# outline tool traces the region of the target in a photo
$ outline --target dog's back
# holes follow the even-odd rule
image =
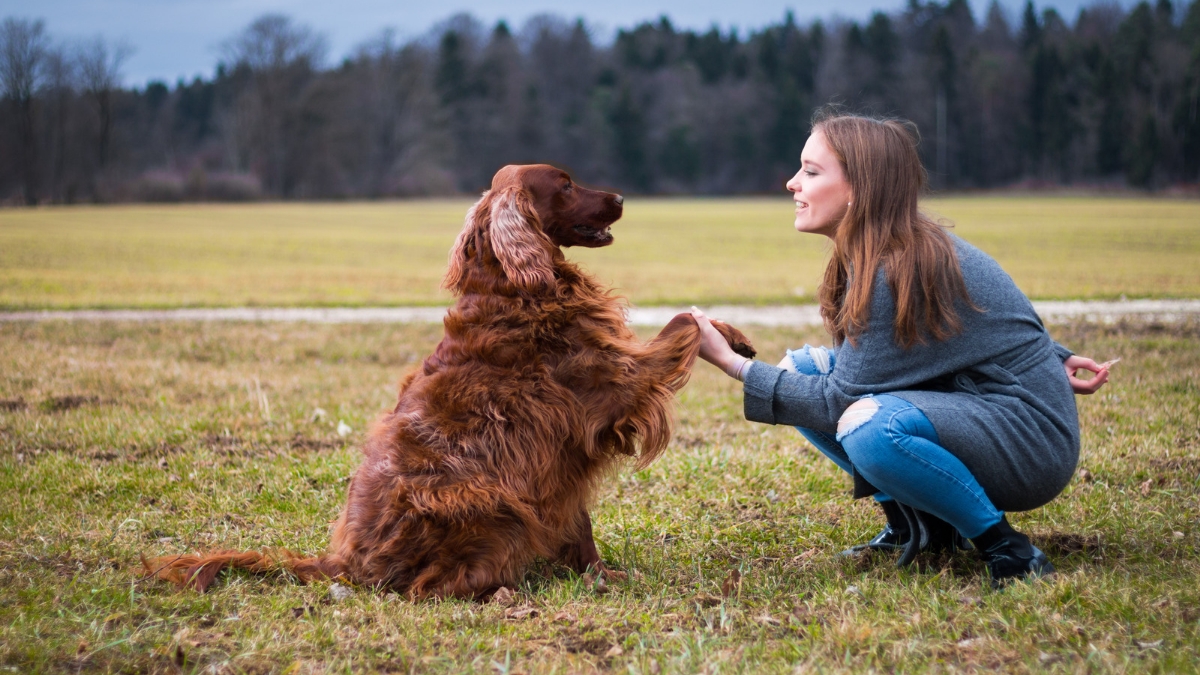
[[[517,582],[533,557],[553,558],[575,536],[595,479],[609,466],[617,448],[602,411],[589,411],[575,388],[584,380],[611,383],[612,357],[579,342],[580,328],[567,317],[595,317],[580,305],[530,318],[516,300],[482,312],[469,298],[461,301],[446,319],[446,335],[434,354],[403,385],[398,406],[375,427],[365,449],[366,459],[351,484],[347,505],[336,527],[331,551],[344,562],[352,578],[416,595],[474,595]],[[626,331],[624,324],[608,327]]]

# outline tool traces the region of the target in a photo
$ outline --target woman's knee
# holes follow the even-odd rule
[[[887,433],[898,439],[905,436],[921,437],[936,443],[940,443],[935,429],[925,414],[906,400],[886,394],[859,399],[845,410],[838,423],[837,439],[841,441],[863,426],[871,426],[875,433]]]
[[[852,465],[862,474],[871,474],[884,469],[891,462],[887,456],[896,451],[886,430],[886,425],[876,421],[880,414],[880,404],[874,397],[861,399],[848,407],[839,419],[836,439],[842,446]]]
[[[859,400],[849,406],[840,417],[837,425],[836,440],[843,442],[847,437],[872,421],[880,408],[880,403],[873,396]]]
[[[854,466],[864,473],[871,473],[872,469],[883,470],[895,460],[895,455],[905,454],[904,440],[908,437],[921,437],[938,444],[936,432],[924,414],[912,404],[893,396],[881,395],[862,399],[849,406],[839,420],[836,438],[842,445]]]
[[[836,361],[835,351],[822,347],[813,347],[805,344],[800,350],[789,350],[778,365],[782,369],[801,374],[814,376],[825,375],[831,372]]]

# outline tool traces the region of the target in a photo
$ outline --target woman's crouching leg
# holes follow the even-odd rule
[[[825,375],[831,372],[836,361],[836,351],[823,347],[813,347],[807,344],[800,349],[788,351],[777,367],[804,375],[816,376]],[[853,475],[853,467],[845,450],[832,434],[802,427],[793,427],[814,447],[849,475]],[[876,501],[887,501],[891,499],[886,493],[880,492],[875,495]]]
[[[860,400],[848,408],[841,419],[835,439],[844,450],[850,462],[863,478],[901,503],[931,514],[951,524],[965,537],[973,538],[1000,522],[1004,514],[995,507],[976,478],[960,460],[940,445],[937,434],[927,417],[910,403],[894,396],[882,395]]]

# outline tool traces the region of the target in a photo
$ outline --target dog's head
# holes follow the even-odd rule
[[[465,279],[467,262],[474,255],[483,255],[485,265],[489,256],[494,256],[509,281],[520,288],[531,291],[554,285],[553,263],[555,249],[565,246],[601,247],[613,243],[610,226],[623,215],[623,196],[576,185],[567,172],[548,165],[508,165],[495,174],[491,187],[468,212],[465,225],[452,250],[444,286],[458,291]]]

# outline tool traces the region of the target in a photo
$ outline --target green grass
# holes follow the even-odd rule
[[[450,297],[438,288],[448,252],[470,201],[463,200],[345,204],[284,204],[60,207],[29,210],[0,210],[0,308],[446,304]],[[959,234],[995,256],[1028,295],[1038,298],[1200,297],[1200,200],[995,197],[929,199],[926,208],[953,221]],[[752,199],[630,199],[624,219],[615,226],[616,245],[600,250],[569,249],[569,254],[639,304],[787,303],[812,301],[825,261],[825,239],[793,232],[791,200],[782,196]]]
[[[213,546],[323,549],[370,422],[394,401],[396,383],[440,338],[440,326],[47,323],[0,325],[0,544],[0,665],[18,672],[246,672],[709,673],[999,670],[1010,672],[1183,672],[1200,670],[1200,526],[1200,326],[1059,327],[1055,337],[1092,357],[1123,359],[1100,396],[1079,399],[1083,433],[1082,475],[1051,505],[1013,520],[1052,556],[1061,573],[1054,579],[992,592],[975,556],[923,561],[923,570],[896,570],[888,557],[841,560],[835,552],[875,534],[880,521],[869,502],[849,500],[849,481],[791,430],[743,421],[737,385],[703,364],[680,397],[676,438],[661,460],[643,472],[623,471],[606,482],[593,512],[604,557],[632,577],[601,596],[562,569],[534,570],[519,590],[515,607],[537,612],[507,619],[505,607],[457,602],[413,603],[359,589],[347,600],[331,602],[326,584],[303,586],[283,577],[224,576],[211,594],[201,595],[138,579],[136,558]],[[821,335],[787,330],[753,330],[765,359]],[[742,583],[723,599],[721,587],[731,569],[741,571]],[[339,419],[354,429],[344,440],[335,431]]]

